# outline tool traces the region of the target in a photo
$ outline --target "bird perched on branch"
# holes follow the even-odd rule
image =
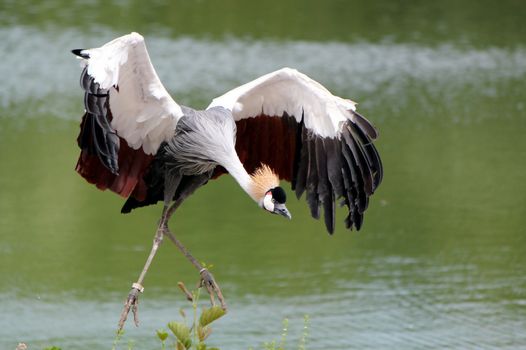
[[[298,199],[305,193],[312,216],[318,220],[322,207],[327,231],[332,234],[335,227],[335,203],[338,199],[348,210],[344,222],[347,229],[360,229],[369,198],[382,181],[382,163],[372,140],[377,139],[377,132],[370,122],[356,112],[356,104],[350,100],[334,96],[322,85],[294,69],[286,68],[264,75],[213,100],[206,110],[197,110],[177,104],[170,96],[160,81],[150,60],[143,37],[135,32],[116,39],[99,48],[72,50],[82,61],[83,67],[80,83],[85,92],[84,101],[85,109],[78,141],[81,152],[75,171],[102,190],[108,189],[127,199],[122,209],[123,213],[162,201],[164,206],[150,255],[137,282],[133,284],[119,323],[121,329],[130,309],[136,314],[138,293],[143,291],[142,283],[152,260],[164,236],[173,241],[198,270],[213,302],[215,293],[226,310],[226,305],[220,289],[213,277],[185,248],[168,228],[168,220],[181,203],[197,189],[222,174],[229,173],[262,210],[291,219],[291,215],[285,206],[286,194],[279,182],[281,178],[290,182]]]

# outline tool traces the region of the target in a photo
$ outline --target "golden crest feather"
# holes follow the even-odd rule
[[[252,182],[252,186],[251,191],[252,196],[258,200],[262,200],[267,192],[271,189],[279,186],[279,178],[275,172],[268,166],[263,164],[258,168],[257,168],[251,176]]]

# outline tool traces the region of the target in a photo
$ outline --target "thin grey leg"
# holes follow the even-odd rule
[[[173,176],[167,173],[165,176],[165,183],[164,206],[160,222],[153,240],[153,244],[149,255],[137,281],[138,282],[133,283],[123,308],[118,325],[118,330],[121,331],[131,308],[134,318],[134,322],[137,327],[139,323],[138,314],[138,295],[144,291],[143,282],[147,273],[160,245],[163,241],[163,237],[167,228],[168,213],[169,205],[174,196],[181,179],[181,176]]]

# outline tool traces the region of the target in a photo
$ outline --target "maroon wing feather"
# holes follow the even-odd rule
[[[369,198],[382,181],[383,168],[379,155],[372,142],[377,136],[376,129],[362,116],[356,115],[356,123],[348,120],[343,127],[339,138],[323,138],[306,128],[302,119],[299,123],[295,117],[286,115],[279,117],[262,115],[237,121],[236,151],[247,172],[251,173],[262,164],[270,166],[281,178],[290,181],[298,199],[305,192],[312,216],[317,219],[320,217],[320,208],[323,208],[326,228],[332,235],[335,224],[335,201],[342,198],[342,204],[347,206],[348,214],[345,220],[346,227],[360,229]],[[217,167],[215,177],[227,172],[223,168]]]

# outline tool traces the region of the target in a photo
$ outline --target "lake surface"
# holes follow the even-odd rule
[[[209,183],[189,199],[174,216],[170,225],[195,256],[211,264],[229,304],[229,314],[216,323],[209,343],[223,349],[263,348],[262,343],[280,339],[283,318],[289,319],[289,343],[294,350],[302,333],[304,314],[310,317],[308,349],[515,349],[526,348],[526,31],[526,3],[521,1],[439,1],[434,3],[418,1],[303,1],[299,2],[191,1],[113,2],[47,1],[30,4],[4,0],[0,6],[0,315],[0,349],[13,349],[20,340],[37,350],[53,344],[64,349],[111,349],[122,304],[150,249],[161,207],[148,207],[123,216],[119,213],[123,200],[110,192],[99,192],[73,172],[79,152],[75,142],[83,106],[78,80],[80,69],[69,49],[98,46],[122,34],[137,30],[145,36],[152,60],[165,86],[179,103],[204,108],[213,97],[258,76],[284,66],[299,68],[337,94],[359,102],[359,110],[381,130],[377,146],[384,162],[386,178],[372,199],[360,233],[343,230],[343,211],[337,218],[337,230],[332,238],[326,234],[323,223],[310,218],[305,200],[296,201],[289,190],[291,222],[260,211],[228,175]],[[179,307],[190,309],[176,286],[179,280],[193,287],[198,275],[168,241],[161,248],[146,279],[140,306],[140,328],[127,324],[122,350],[132,341],[135,349],[160,349],[154,331],[179,318]]]

